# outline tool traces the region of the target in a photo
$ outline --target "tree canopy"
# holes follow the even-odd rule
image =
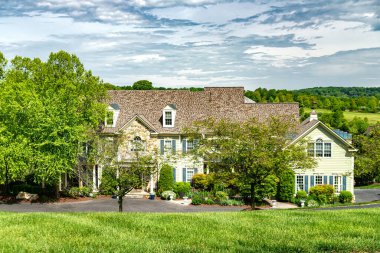
[[[95,131],[99,128],[99,124],[105,116],[106,106],[103,101],[106,97],[106,90],[102,82],[99,78],[92,75],[91,71],[85,70],[83,65],[75,55],[62,51],[56,53],[51,53],[46,63],[37,58],[33,59],[17,56],[11,60],[10,66],[5,70],[3,80],[0,84],[0,120],[1,142],[0,161],[12,161],[7,164],[0,162],[0,166],[2,170],[8,167],[8,173],[12,174],[7,180],[20,177],[26,174],[34,174],[36,183],[53,184],[57,183],[61,174],[72,170],[81,151],[81,144],[89,139],[89,133]],[[19,161],[19,157],[23,157],[22,162],[25,166],[16,165],[13,161]]]

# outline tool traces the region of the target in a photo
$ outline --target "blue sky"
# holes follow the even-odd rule
[[[281,1],[177,0],[40,0],[1,0],[0,11],[0,49],[9,60],[16,55],[46,59],[50,52],[63,50],[76,54],[86,66],[105,81],[118,85],[130,85],[139,79],[148,79],[156,86],[176,87],[191,86],[245,86],[246,90],[260,87],[293,89],[318,86],[380,86],[380,0],[338,1]]]

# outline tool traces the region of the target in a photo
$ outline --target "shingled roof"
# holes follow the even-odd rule
[[[244,87],[224,88],[215,87],[209,88],[205,87],[204,91],[193,92],[186,90],[112,90],[108,92],[109,97],[108,104],[117,104],[120,108],[120,112],[115,127],[104,127],[103,133],[115,133],[134,117],[139,116],[145,119],[159,133],[180,133],[182,128],[190,126],[193,121],[202,120],[211,117],[218,119],[227,118],[232,120],[243,121],[252,118],[256,118],[262,121],[277,115],[297,119],[299,118],[299,108],[298,103],[253,103],[244,99]],[[162,122],[162,110],[168,105],[175,105],[176,110],[175,127],[163,127]]]

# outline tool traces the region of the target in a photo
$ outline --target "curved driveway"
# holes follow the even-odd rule
[[[380,189],[355,189],[354,191],[356,203],[370,202],[375,201],[379,201],[380,199]]]

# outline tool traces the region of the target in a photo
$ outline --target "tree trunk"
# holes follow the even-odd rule
[[[251,190],[250,188],[251,192],[251,209],[254,210],[256,209],[255,196],[255,184],[253,183],[251,183]]]
[[[122,212],[123,210],[123,196],[124,195],[120,194],[118,196],[119,212]]]

